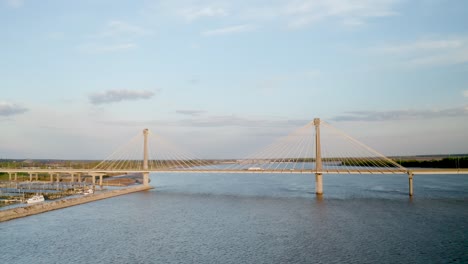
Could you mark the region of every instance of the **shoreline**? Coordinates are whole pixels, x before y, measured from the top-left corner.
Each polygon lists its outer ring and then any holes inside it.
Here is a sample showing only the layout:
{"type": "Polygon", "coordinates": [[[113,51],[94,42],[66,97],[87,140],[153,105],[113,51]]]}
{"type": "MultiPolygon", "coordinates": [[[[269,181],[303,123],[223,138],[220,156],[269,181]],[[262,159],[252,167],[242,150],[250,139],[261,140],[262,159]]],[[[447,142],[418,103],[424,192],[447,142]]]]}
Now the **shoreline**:
{"type": "Polygon", "coordinates": [[[51,202],[35,204],[29,206],[9,209],[0,212],[0,222],[2,222],[37,214],[82,204],[104,199],[110,198],[131,193],[149,190],[154,187],[148,186],[137,186],[118,190],[114,190],[96,194],[60,200],[51,202]]]}

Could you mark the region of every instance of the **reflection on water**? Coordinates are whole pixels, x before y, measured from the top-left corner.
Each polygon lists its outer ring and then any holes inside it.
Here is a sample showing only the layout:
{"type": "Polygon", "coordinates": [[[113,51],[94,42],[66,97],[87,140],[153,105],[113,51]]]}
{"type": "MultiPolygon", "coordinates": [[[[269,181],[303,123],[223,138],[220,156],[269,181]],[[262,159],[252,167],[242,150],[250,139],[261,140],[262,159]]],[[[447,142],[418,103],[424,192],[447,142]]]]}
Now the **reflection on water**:
{"type": "Polygon", "coordinates": [[[415,176],[415,198],[409,200],[407,175],[324,175],[324,194],[321,198],[315,196],[314,174],[153,174],[151,183],[156,188],[151,191],[122,196],[11,221],[0,223],[0,235],[3,239],[1,263],[73,263],[77,262],[100,263],[449,263],[468,263],[468,244],[466,238],[468,231],[468,175],[415,176]]]}

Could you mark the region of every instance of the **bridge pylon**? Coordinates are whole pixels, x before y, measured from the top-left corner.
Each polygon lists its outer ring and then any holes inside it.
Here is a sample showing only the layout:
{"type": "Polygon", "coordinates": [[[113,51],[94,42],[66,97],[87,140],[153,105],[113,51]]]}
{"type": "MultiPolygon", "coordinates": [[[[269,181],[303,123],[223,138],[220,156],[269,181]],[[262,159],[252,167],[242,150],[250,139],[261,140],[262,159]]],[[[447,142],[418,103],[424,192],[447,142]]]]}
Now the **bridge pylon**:
{"type": "Polygon", "coordinates": [[[315,134],[315,148],[316,146],[315,153],[316,151],[315,159],[316,171],[315,175],[316,177],[316,195],[322,195],[323,193],[323,181],[322,176],[323,178],[322,171],[323,167],[322,166],[321,150],[320,137],[320,118],[314,118],[315,134]]]}

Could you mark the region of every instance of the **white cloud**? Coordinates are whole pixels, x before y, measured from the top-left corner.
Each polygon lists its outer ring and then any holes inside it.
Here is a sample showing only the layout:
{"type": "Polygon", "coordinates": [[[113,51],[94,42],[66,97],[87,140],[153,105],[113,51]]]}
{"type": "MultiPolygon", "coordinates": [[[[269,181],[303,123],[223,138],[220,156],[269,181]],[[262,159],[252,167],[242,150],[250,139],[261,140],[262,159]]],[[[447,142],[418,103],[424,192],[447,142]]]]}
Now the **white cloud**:
{"type": "Polygon", "coordinates": [[[105,53],[118,52],[122,51],[135,49],[138,45],[134,43],[129,43],[109,44],[98,44],[92,43],[90,44],[84,44],[79,46],[78,48],[81,52],[88,53],[105,53]]]}
{"type": "Polygon", "coordinates": [[[188,8],[181,11],[180,10],[180,15],[189,21],[192,21],[203,18],[218,17],[224,17],[228,15],[228,12],[224,9],[219,7],[215,7],[207,6],[206,7],[196,8],[188,8]]]}
{"type": "Polygon", "coordinates": [[[243,24],[245,25],[239,25],[227,27],[211,30],[209,30],[202,32],[202,35],[207,36],[223,35],[234,34],[238,33],[249,32],[255,30],[256,28],[255,26],[247,24],[243,24]]]}
{"type": "Polygon", "coordinates": [[[202,110],[176,110],[176,113],[179,114],[193,116],[198,116],[206,112],[202,110]]]}
{"type": "Polygon", "coordinates": [[[331,120],[338,121],[378,121],[401,120],[405,120],[437,118],[447,117],[468,116],[468,109],[465,107],[456,107],[454,108],[450,108],[439,110],[404,110],[382,111],[355,111],[347,112],[342,115],[333,117],[331,120]]]}
{"type": "Polygon", "coordinates": [[[458,48],[464,45],[462,40],[457,39],[451,40],[422,40],[408,43],[391,45],[380,48],[381,51],[391,53],[405,53],[425,51],[441,50],[458,48]]]}
{"type": "Polygon", "coordinates": [[[120,90],[109,90],[104,92],[96,93],[89,95],[89,99],[91,103],[96,105],[124,101],[144,99],[149,99],[154,96],[154,92],[150,91],[140,90],[130,90],[122,89],[120,90]]]}
{"type": "MultiPolygon", "coordinates": [[[[468,90],[463,90],[465,91],[462,91],[463,96],[468,98],[468,90]]],[[[468,107],[468,106],[467,105],[467,107],[468,107]]]]}
{"type": "Polygon", "coordinates": [[[367,0],[292,0],[290,1],[268,1],[266,5],[262,6],[250,7],[241,11],[243,18],[254,20],[266,20],[279,21],[289,29],[299,29],[308,27],[321,21],[328,20],[337,21],[337,23],[348,27],[350,26],[355,27],[365,25],[367,21],[372,18],[394,16],[399,14],[396,10],[397,4],[400,0],[375,0],[371,1],[367,0]]]}
{"type": "Polygon", "coordinates": [[[109,21],[106,25],[104,29],[100,34],[103,37],[109,37],[130,36],[140,36],[144,35],[149,34],[149,31],[141,27],[129,24],[129,23],[123,21],[113,20],[114,21],[109,21]]]}
{"type": "Polygon", "coordinates": [[[263,25],[269,23],[283,28],[294,29],[298,29],[308,27],[317,22],[324,20],[330,20],[337,25],[343,25],[347,27],[357,27],[365,24],[371,19],[381,17],[385,17],[398,15],[397,4],[404,0],[280,0],[258,1],[224,1],[202,0],[184,0],[180,1],[164,1],[153,5],[152,14],[156,13],[160,16],[166,16],[170,14],[189,22],[204,18],[229,18],[230,23],[263,25]]]}
{"type": "Polygon", "coordinates": [[[1,101],[0,102],[0,116],[11,116],[21,114],[27,111],[28,111],[28,109],[24,107],[17,104],[11,102],[1,101]]]}
{"type": "Polygon", "coordinates": [[[23,6],[24,4],[24,0],[5,0],[6,4],[11,7],[14,8],[19,8],[23,6]]]}
{"type": "Polygon", "coordinates": [[[376,51],[386,54],[390,54],[402,60],[406,64],[412,66],[434,66],[458,64],[468,62],[468,37],[459,37],[457,38],[437,39],[421,40],[384,46],[376,49],[376,51]]]}
{"type": "Polygon", "coordinates": [[[348,27],[359,27],[365,24],[365,22],[361,19],[355,18],[352,18],[348,19],[344,19],[342,24],[348,27]]]}
{"type": "Polygon", "coordinates": [[[225,115],[211,116],[205,115],[207,116],[193,116],[189,119],[169,120],[154,120],[136,121],[132,120],[110,121],[105,121],[104,123],[113,125],[130,126],[152,125],[162,127],[168,127],[172,126],[179,127],[251,127],[282,127],[301,126],[310,122],[310,120],[298,119],[286,119],[256,118],[231,115],[225,115]]]}
{"type": "Polygon", "coordinates": [[[138,26],[132,25],[124,21],[112,20],[107,23],[101,31],[96,34],[91,35],[91,41],[82,44],[78,46],[78,50],[82,52],[89,53],[100,53],[117,52],[130,50],[134,49],[138,47],[137,42],[136,44],[138,38],[147,35],[151,32],[143,28],[138,26]]]}

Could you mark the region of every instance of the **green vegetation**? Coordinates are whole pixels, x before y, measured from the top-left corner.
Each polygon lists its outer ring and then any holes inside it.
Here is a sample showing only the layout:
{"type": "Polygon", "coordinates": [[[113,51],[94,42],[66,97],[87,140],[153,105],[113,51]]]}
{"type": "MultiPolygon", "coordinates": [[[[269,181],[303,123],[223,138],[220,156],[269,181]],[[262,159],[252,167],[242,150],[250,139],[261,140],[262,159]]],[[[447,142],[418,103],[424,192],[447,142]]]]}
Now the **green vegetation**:
{"type": "Polygon", "coordinates": [[[438,160],[421,160],[423,161],[415,160],[406,160],[398,161],[396,162],[405,167],[431,168],[468,168],[468,157],[457,157],[455,158],[445,158],[438,160]]]}
{"type": "MultiPolygon", "coordinates": [[[[422,160],[410,159],[412,160],[398,160],[394,159],[393,161],[397,163],[406,168],[468,168],[468,157],[449,157],[440,159],[422,160]]],[[[394,167],[395,165],[388,161],[383,160],[361,159],[354,159],[350,160],[343,160],[342,163],[343,166],[356,166],[377,167],[384,166],[394,167]]]]}
{"type": "Polygon", "coordinates": [[[391,162],[386,160],[380,159],[375,159],[370,158],[366,159],[360,159],[355,158],[351,159],[343,159],[341,165],[346,166],[356,166],[361,167],[359,166],[366,167],[397,167],[391,162]]]}
{"type": "Polygon", "coordinates": [[[77,160],[73,161],[59,160],[28,160],[6,159],[0,159],[0,168],[18,169],[20,168],[43,169],[56,169],[60,168],[81,169],[90,169],[95,167],[100,161],[88,160],[77,160]]]}
{"type": "MultiPolygon", "coordinates": [[[[59,169],[63,168],[72,169],[92,169],[98,165],[101,161],[87,160],[77,160],[73,161],[57,160],[22,160],[0,159],[0,168],[17,169],[23,168],[28,169],[59,169]]],[[[394,162],[399,164],[404,167],[429,168],[468,168],[468,156],[463,154],[457,157],[429,156],[424,156],[406,157],[403,159],[392,158],[394,162]]],[[[395,167],[395,165],[389,161],[377,158],[329,158],[322,158],[322,163],[332,163],[336,165],[349,166],[384,167],[395,167]]],[[[236,162],[236,160],[186,160],[182,163],[188,166],[201,166],[221,163],[226,162],[236,162]]],[[[156,166],[161,169],[173,167],[177,164],[181,164],[181,161],[169,160],[149,160],[150,166],[156,166]]],[[[315,162],[315,158],[281,158],[282,161],[299,162],[315,162]]],[[[126,164],[127,168],[133,166],[136,168],[141,166],[141,161],[131,161],[126,164]]],[[[28,173],[17,173],[18,180],[25,180],[29,179],[28,173]]],[[[265,162],[274,162],[280,159],[258,159],[253,161],[260,163],[265,162]]],[[[0,172],[0,181],[8,180],[8,174],[0,172]]],[[[107,161],[101,164],[100,167],[106,167],[111,165],[116,162],[107,161]]],[[[39,179],[46,179],[49,174],[39,174],[39,179]]]]}

